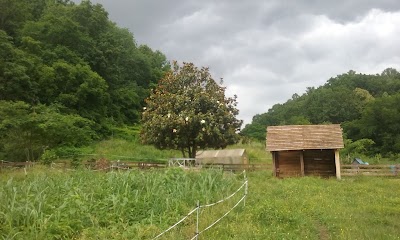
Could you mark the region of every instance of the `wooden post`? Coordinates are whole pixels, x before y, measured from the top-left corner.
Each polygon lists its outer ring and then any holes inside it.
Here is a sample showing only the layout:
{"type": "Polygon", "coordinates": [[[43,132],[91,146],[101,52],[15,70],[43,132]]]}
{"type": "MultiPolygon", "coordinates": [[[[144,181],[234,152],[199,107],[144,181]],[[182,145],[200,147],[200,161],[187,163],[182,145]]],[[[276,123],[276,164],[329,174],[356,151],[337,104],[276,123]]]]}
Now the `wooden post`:
{"type": "Polygon", "coordinates": [[[276,159],[277,152],[271,152],[272,154],[273,171],[273,176],[277,177],[277,166],[276,162],[277,158],[276,159]]]}
{"type": "Polygon", "coordinates": [[[305,175],[304,166],[304,151],[300,151],[300,160],[301,172],[301,176],[304,176],[305,175]]]}
{"type": "Polygon", "coordinates": [[[336,175],[337,179],[339,179],[340,181],[341,177],[341,170],[340,166],[339,151],[338,149],[333,150],[335,151],[335,159],[336,175]]]}

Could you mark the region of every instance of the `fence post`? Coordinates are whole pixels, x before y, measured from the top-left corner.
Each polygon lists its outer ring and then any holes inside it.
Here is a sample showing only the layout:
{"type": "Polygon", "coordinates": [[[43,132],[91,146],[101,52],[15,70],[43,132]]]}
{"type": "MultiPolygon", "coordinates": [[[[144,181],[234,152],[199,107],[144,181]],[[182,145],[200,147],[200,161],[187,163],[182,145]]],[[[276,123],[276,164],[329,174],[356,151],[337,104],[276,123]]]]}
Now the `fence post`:
{"type": "Polygon", "coordinates": [[[199,199],[197,202],[197,210],[196,225],[196,238],[194,239],[198,240],[199,232],[199,214],[200,208],[199,199]]]}
{"type": "Polygon", "coordinates": [[[244,174],[245,188],[245,198],[243,200],[244,204],[244,208],[245,206],[246,200],[248,188],[248,184],[246,175],[246,171],[244,169],[243,174],[244,174]]]}

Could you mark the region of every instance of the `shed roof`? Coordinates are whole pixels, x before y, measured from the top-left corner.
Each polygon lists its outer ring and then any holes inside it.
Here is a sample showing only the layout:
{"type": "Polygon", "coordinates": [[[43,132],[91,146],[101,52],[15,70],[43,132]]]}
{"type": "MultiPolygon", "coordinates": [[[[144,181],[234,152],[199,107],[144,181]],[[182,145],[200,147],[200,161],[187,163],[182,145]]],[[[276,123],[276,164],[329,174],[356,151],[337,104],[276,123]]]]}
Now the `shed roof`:
{"type": "Polygon", "coordinates": [[[267,150],[270,151],[297,150],[314,149],[339,149],[344,147],[342,134],[342,130],[339,124],[332,124],[328,125],[297,125],[275,126],[271,126],[267,127],[267,150]]]}
{"type": "Polygon", "coordinates": [[[226,149],[222,150],[209,150],[201,151],[197,152],[196,157],[197,158],[215,158],[234,157],[240,157],[244,155],[245,151],[245,149],[226,149]]]}

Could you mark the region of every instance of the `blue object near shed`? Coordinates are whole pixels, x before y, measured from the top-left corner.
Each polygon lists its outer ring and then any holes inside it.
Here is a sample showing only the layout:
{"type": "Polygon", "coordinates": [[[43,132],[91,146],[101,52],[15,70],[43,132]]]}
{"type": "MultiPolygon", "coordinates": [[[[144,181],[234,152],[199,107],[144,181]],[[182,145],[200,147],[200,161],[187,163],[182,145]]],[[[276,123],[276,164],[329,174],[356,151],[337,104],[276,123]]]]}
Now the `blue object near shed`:
{"type": "Polygon", "coordinates": [[[351,163],[354,165],[369,165],[369,163],[367,162],[362,161],[360,158],[354,158],[353,162],[351,163]]]}

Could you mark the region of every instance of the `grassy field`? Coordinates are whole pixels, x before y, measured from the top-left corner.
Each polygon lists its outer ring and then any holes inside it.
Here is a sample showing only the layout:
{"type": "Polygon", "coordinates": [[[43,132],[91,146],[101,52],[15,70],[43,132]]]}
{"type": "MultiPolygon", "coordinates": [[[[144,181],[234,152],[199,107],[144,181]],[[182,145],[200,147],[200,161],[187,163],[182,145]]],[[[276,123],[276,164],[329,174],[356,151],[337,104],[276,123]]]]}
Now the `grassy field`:
{"type": "MultiPolygon", "coordinates": [[[[223,173],[219,170],[185,171],[181,169],[170,169],[122,172],[94,172],[86,170],[64,171],[38,166],[27,170],[27,176],[23,170],[4,171],[0,172],[0,238],[5,239],[151,239],[179,220],[195,207],[198,200],[201,205],[220,200],[234,192],[243,182],[243,174],[223,173]]],[[[307,177],[301,178],[278,179],[271,177],[271,171],[248,172],[249,190],[244,206],[242,202],[229,214],[212,228],[201,234],[199,239],[400,239],[400,179],[369,177],[346,178],[342,180],[307,177]]],[[[143,159],[153,158],[166,159],[180,153],[172,151],[160,151],[148,146],[141,146],[131,141],[116,139],[102,142],[91,147],[87,152],[105,156],[137,156],[143,159]]],[[[223,203],[200,211],[200,230],[204,229],[234,206],[243,194],[242,189],[238,194],[223,203]]],[[[191,239],[195,232],[195,213],[182,223],[158,239],[191,239]]],[[[232,146],[232,148],[245,148],[252,163],[267,163],[271,161],[270,155],[265,152],[263,144],[255,142],[250,144],[232,146]]]]}
{"type": "MultiPolygon", "coordinates": [[[[231,194],[243,183],[243,176],[239,174],[222,173],[216,170],[209,170],[200,172],[177,169],[104,173],[84,171],[62,172],[45,169],[30,169],[26,177],[22,172],[2,173],[0,193],[0,236],[4,239],[151,239],[177,221],[195,207],[197,199],[202,204],[214,202],[231,194]]],[[[400,179],[365,178],[350,178],[339,181],[332,179],[306,178],[277,179],[270,177],[270,172],[254,172],[248,174],[249,184],[249,193],[244,207],[242,203],[219,223],[201,235],[201,239],[398,239],[400,235],[400,179]]],[[[200,212],[200,230],[206,227],[230,209],[244,193],[240,192],[227,201],[209,209],[200,212]]],[[[195,214],[178,226],[159,239],[190,239],[195,231],[195,214]]]]}
{"type": "MultiPolygon", "coordinates": [[[[143,161],[167,161],[171,158],[182,158],[182,152],[174,150],[159,150],[152,146],[140,144],[137,139],[130,140],[118,138],[105,140],[84,148],[72,149],[66,149],[66,151],[56,154],[58,155],[65,156],[65,159],[70,159],[75,154],[77,154],[81,160],[105,158],[109,160],[120,160],[143,161]]],[[[263,143],[255,141],[247,144],[238,144],[229,146],[228,148],[245,148],[251,163],[271,163],[272,159],[271,154],[266,151],[263,143]]]]}

